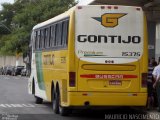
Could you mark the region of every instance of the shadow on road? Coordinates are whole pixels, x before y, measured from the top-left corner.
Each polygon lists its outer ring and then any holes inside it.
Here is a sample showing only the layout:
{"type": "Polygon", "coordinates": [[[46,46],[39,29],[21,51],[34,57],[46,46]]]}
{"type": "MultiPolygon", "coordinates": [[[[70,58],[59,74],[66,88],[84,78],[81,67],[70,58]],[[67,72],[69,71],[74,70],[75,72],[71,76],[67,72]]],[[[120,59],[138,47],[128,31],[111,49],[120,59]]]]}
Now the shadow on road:
{"type": "MultiPolygon", "coordinates": [[[[122,119],[120,120],[138,119],[139,116],[140,120],[145,120],[146,118],[147,113],[140,110],[135,109],[127,107],[118,107],[116,108],[112,108],[100,110],[87,109],[83,110],[73,110],[71,114],[70,115],[65,117],[63,116],[58,115],[53,113],[54,114],[49,114],[33,115],[21,115],[18,120],[83,120],[81,119],[86,120],[118,120],[122,119]],[[143,115],[144,119],[142,117],[143,115]]],[[[46,103],[45,105],[51,108],[51,104],[50,103],[46,103]]]]}
{"type": "MultiPolygon", "coordinates": [[[[19,120],[37,120],[83,120],[113,120],[117,119],[117,120],[121,119],[123,120],[134,119],[138,119],[145,120],[147,116],[147,114],[144,110],[136,108],[126,107],[115,107],[111,108],[112,107],[105,109],[86,109],[76,110],[72,110],[72,113],[68,116],[64,117],[57,114],[45,114],[35,115],[21,115],[19,118],[19,120]]],[[[52,110],[52,104],[47,102],[45,102],[42,104],[51,110],[52,110]]]]}

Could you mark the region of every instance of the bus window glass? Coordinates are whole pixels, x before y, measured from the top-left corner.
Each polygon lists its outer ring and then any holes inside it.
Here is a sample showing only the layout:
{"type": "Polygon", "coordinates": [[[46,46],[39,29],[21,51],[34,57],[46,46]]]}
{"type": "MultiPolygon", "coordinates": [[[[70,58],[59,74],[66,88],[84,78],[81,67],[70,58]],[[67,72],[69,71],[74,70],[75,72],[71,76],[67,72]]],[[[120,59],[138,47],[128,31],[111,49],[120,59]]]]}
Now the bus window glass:
{"type": "Polygon", "coordinates": [[[63,33],[62,40],[62,44],[65,48],[67,46],[68,36],[68,21],[69,20],[63,22],[63,33]]]}
{"type": "Polygon", "coordinates": [[[53,25],[51,28],[51,33],[50,46],[54,47],[55,45],[56,40],[55,39],[56,33],[55,35],[56,25],[53,25]]]}
{"type": "Polygon", "coordinates": [[[41,36],[40,31],[39,29],[38,33],[38,37],[36,43],[36,49],[38,50],[40,47],[40,34],[41,36]]]}
{"type": "Polygon", "coordinates": [[[47,45],[46,44],[47,48],[49,48],[49,44],[50,34],[50,28],[48,26],[47,31],[47,43],[46,41],[47,45]]]}
{"type": "Polygon", "coordinates": [[[42,28],[41,33],[40,45],[40,49],[43,49],[44,47],[44,30],[42,28]]]}
{"type": "Polygon", "coordinates": [[[47,48],[49,47],[48,42],[49,44],[49,33],[48,35],[49,31],[48,33],[49,28],[46,28],[45,31],[44,43],[44,47],[47,48]]]}
{"type": "Polygon", "coordinates": [[[57,24],[56,35],[56,46],[61,46],[62,44],[62,40],[61,42],[62,36],[62,22],[61,22],[57,24]]]}
{"type": "Polygon", "coordinates": [[[49,29],[48,33],[49,31],[49,38],[48,43],[49,41],[48,46],[49,48],[52,47],[51,40],[52,28],[50,25],[49,29]]]}
{"type": "Polygon", "coordinates": [[[36,48],[36,44],[38,36],[38,32],[36,31],[35,30],[34,35],[33,46],[33,50],[37,49],[36,48]]]}

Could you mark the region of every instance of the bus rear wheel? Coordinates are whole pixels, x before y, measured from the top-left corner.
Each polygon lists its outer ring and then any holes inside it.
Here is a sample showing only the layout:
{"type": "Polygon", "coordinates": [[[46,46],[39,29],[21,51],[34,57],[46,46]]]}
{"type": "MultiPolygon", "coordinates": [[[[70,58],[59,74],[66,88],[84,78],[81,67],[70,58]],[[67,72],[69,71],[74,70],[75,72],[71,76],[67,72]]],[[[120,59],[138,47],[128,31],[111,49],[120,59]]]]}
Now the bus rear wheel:
{"type": "Polygon", "coordinates": [[[63,108],[60,104],[60,94],[57,90],[57,92],[53,92],[53,101],[52,99],[53,109],[54,113],[59,114],[62,116],[68,116],[70,112],[70,110],[68,108],[64,107],[63,108]]]}
{"type": "Polygon", "coordinates": [[[53,90],[52,101],[52,107],[55,114],[59,114],[59,109],[58,104],[59,106],[59,101],[57,93],[56,94],[53,90]]]}

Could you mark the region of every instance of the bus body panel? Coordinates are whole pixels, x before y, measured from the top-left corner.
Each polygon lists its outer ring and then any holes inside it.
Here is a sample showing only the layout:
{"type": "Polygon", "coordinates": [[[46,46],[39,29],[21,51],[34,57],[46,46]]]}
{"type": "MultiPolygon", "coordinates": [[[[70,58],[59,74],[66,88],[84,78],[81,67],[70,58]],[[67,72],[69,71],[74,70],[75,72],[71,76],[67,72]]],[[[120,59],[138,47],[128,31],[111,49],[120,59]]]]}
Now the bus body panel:
{"type": "Polygon", "coordinates": [[[45,86],[44,79],[39,77],[43,77],[39,75],[41,74],[42,76],[43,74],[42,67],[40,67],[41,63],[40,65],[39,60],[41,61],[42,59],[40,55],[42,53],[38,52],[40,53],[34,53],[33,51],[32,56],[32,64],[31,69],[32,71],[30,76],[28,85],[29,91],[30,94],[34,94],[34,95],[44,99],[45,100],[47,100],[46,92],[45,90],[45,86]],[[32,92],[34,91],[35,93],[32,92]],[[39,55],[36,55],[37,54],[39,55]],[[38,79],[39,78],[41,79],[38,79]]]}
{"type": "Polygon", "coordinates": [[[129,93],[107,92],[69,92],[69,101],[68,106],[77,107],[77,106],[80,107],[95,106],[93,107],[98,106],[104,107],[109,106],[145,106],[147,101],[146,102],[147,97],[147,93],[129,93]],[[85,103],[87,102],[88,104],[85,103]]]}
{"type": "Polygon", "coordinates": [[[56,83],[58,82],[60,86],[60,90],[63,91],[62,85],[61,85],[65,80],[66,85],[65,86],[64,90],[67,86],[67,83],[66,83],[67,79],[67,63],[66,65],[67,59],[67,50],[62,50],[60,51],[53,51],[43,52],[42,56],[43,62],[43,74],[45,81],[46,92],[49,102],[51,99],[51,94],[52,88],[51,90],[52,85],[52,81],[54,83],[54,87],[56,87],[56,83]]]}
{"type": "Polygon", "coordinates": [[[70,25],[72,21],[73,19],[73,9],[75,8],[71,8],[68,12],[58,16],[54,20],[53,18],[43,23],[37,25],[33,28],[32,37],[32,49],[33,47],[32,54],[32,59],[31,68],[32,66],[31,72],[32,70],[28,83],[28,91],[30,94],[34,94],[34,95],[43,99],[51,102],[52,100],[52,88],[56,89],[56,85],[57,83],[60,89],[60,92],[62,92],[61,101],[66,103],[67,101],[67,87],[68,83],[67,79],[68,79],[69,63],[68,60],[72,59],[70,58],[68,54],[69,45],[68,45],[62,49],[56,47],[56,50],[54,47],[39,49],[41,50],[35,50],[35,47],[38,41],[36,40],[35,36],[35,32],[48,27],[57,24],[60,20],[60,23],[66,20],[69,21],[68,26],[68,35],[66,36],[67,38],[68,43],[66,44],[70,44],[70,40],[68,39],[72,39],[73,35],[70,30],[74,27],[70,25]],[[33,92],[34,87],[33,80],[35,84],[35,93],[33,92]],[[70,16],[71,18],[72,20],[70,20],[70,16]]]}
{"type": "Polygon", "coordinates": [[[117,9],[114,8],[114,6],[103,6],[81,6],[80,10],[77,7],[75,14],[76,23],[75,30],[75,50],[78,63],[77,76],[77,83],[78,91],[96,91],[115,92],[119,93],[130,92],[141,92],[141,87],[142,73],[147,71],[141,71],[144,64],[139,64],[142,63],[141,59],[145,59],[144,56],[146,53],[146,49],[144,52],[144,41],[147,39],[144,39],[144,16],[143,12],[141,8],[137,9],[137,7],[121,6],[117,6],[117,9]],[[90,12],[94,10],[96,12],[90,12]]]}
{"type": "Polygon", "coordinates": [[[130,64],[118,64],[120,65],[113,64],[115,65],[99,64],[101,65],[90,63],[90,64],[86,62],[82,61],[79,62],[78,77],[78,91],[98,91],[117,92],[139,92],[140,88],[140,84],[139,82],[141,78],[140,79],[139,68],[139,63],[137,62],[130,64]]]}

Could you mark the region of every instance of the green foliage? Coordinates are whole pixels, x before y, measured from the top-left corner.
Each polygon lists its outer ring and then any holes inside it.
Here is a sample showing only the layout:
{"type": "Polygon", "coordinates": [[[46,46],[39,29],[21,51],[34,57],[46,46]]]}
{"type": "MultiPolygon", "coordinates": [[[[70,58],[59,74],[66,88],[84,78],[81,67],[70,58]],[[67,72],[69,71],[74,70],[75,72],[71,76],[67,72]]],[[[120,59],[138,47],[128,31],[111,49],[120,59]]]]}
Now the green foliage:
{"type": "Polygon", "coordinates": [[[2,5],[3,7],[2,11],[0,11],[0,54],[14,54],[24,52],[28,49],[28,45],[30,40],[30,34],[33,27],[34,26],[39,23],[56,16],[57,15],[64,12],[65,11],[71,6],[74,5],[74,0],[18,0],[13,4],[8,4],[6,3],[2,5]],[[2,26],[1,24],[2,22],[2,26]]]}

